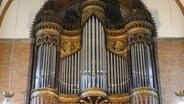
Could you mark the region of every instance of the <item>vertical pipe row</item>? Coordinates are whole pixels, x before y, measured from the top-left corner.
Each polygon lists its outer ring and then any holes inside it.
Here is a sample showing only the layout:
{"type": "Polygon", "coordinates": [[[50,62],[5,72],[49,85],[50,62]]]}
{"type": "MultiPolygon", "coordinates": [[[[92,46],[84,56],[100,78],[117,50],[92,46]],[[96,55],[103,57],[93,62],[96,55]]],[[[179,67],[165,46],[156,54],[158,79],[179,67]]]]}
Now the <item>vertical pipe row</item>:
{"type": "Polygon", "coordinates": [[[80,51],[79,51],[74,54],[70,56],[66,57],[66,58],[61,60],[60,75],[59,81],[60,79],[59,90],[60,88],[59,92],[63,94],[75,94],[79,93],[79,88],[80,82],[79,84],[80,71],[80,67],[81,69],[80,64],[81,64],[80,60],[81,54],[80,56],[80,51]]]}
{"type": "Polygon", "coordinates": [[[82,54],[81,58],[84,60],[82,60],[81,73],[82,73],[80,79],[81,77],[81,89],[83,90],[87,88],[91,88],[95,87],[105,89],[107,88],[106,81],[107,80],[106,77],[106,58],[105,51],[106,53],[105,46],[105,38],[104,29],[101,22],[95,16],[91,16],[87,21],[84,26],[83,29],[82,39],[83,39],[81,54],[82,54]]]}
{"type": "Polygon", "coordinates": [[[155,84],[154,79],[153,70],[156,70],[154,69],[153,68],[152,62],[153,64],[151,57],[152,59],[150,48],[150,46],[146,44],[142,43],[136,43],[136,44],[131,46],[131,52],[130,50],[131,58],[131,63],[133,78],[133,86],[134,88],[141,87],[146,87],[155,88],[154,85],[155,84]]]}
{"type": "Polygon", "coordinates": [[[43,43],[39,45],[37,49],[38,49],[36,67],[36,73],[35,86],[36,90],[38,88],[43,88],[47,87],[49,88],[53,88],[57,87],[55,85],[55,74],[56,70],[57,56],[56,57],[57,50],[57,46],[54,45],[54,43],[51,43],[53,38],[52,36],[46,35],[42,37],[43,41],[44,41],[43,43]],[[47,42],[45,41],[43,40],[47,40],[47,42]]]}
{"type": "Polygon", "coordinates": [[[134,43],[130,45],[130,51],[129,49],[130,58],[129,56],[130,62],[132,75],[132,89],[133,87],[131,94],[131,103],[134,104],[159,104],[158,95],[155,85],[156,85],[156,79],[153,79],[157,76],[156,75],[154,72],[154,63],[152,59],[153,58],[152,55],[151,46],[149,43],[142,41],[144,37],[138,35],[137,37],[134,37],[135,41],[134,43]],[[138,94],[137,91],[144,91],[147,90],[144,94],[145,95],[138,94]],[[144,99],[141,98],[144,97],[144,99]]]}
{"type": "Polygon", "coordinates": [[[129,93],[130,91],[130,86],[129,88],[130,83],[129,79],[130,79],[129,73],[128,64],[126,59],[116,55],[108,51],[106,52],[107,62],[107,69],[108,77],[107,75],[108,81],[107,79],[108,87],[108,92],[112,94],[122,94],[129,93]]]}

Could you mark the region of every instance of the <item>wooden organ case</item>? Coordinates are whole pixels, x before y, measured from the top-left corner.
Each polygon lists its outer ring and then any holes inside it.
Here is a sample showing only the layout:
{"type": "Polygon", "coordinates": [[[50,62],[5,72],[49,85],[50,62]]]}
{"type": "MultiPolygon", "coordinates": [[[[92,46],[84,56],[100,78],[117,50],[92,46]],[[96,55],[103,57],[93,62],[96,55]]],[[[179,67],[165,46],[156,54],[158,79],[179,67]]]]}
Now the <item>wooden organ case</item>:
{"type": "Polygon", "coordinates": [[[154,22],[152,16],[143,3],[139,0],[48,0],[43,6],[37,14],[33,23],[31,34],[32,42],[32,60],[31,64],[29,100],[27,104],[159,104],[159,99],[157,74],[154,51],[154,37],[156,37],[156,31],[154,22]]]}

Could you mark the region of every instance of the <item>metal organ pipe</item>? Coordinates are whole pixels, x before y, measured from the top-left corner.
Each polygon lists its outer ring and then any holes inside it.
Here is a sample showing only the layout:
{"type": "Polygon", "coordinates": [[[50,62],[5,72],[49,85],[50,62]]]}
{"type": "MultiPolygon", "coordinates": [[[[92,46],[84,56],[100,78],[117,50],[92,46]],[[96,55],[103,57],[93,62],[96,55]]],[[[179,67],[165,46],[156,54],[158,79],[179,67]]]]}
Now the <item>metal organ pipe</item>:
{"type": "Polygon", "coordinates": [[[81,52],[80,51],[76,52],[76,53],[61,60],[60,75],[59,82],[60,80],[59,89],[60,89],[59,92],[63,94],[78,94],[80,90],[79,89],[79,85],[80,85],[79,81],[80,73],[81,66],[80,65],[81,61],[80,63],[81,52]]]}
{"type": "Polygon", "coordinates": [[[57,49],[57,46],[53,43],[52,42],[54,38],[54,36],[45,35],[41,37],[42,38],[38,37],[44,42],[42,43],[41,43],[37,46],[38,52],[36,64],[36,74],[35,72],[36,77],[35,82],[36,82],[34,87],[35,89],[39,88],[43,88],[47,87],[49,88],[53,88],[57,87],[55,85],[55,80],[54,82],[55,78],[56,66],[57,62],[56,64],[57,58],[56,53],[59,52],[55,49],[57,49]],[[48,41],[45,41],[46,40],[48,41]]]}
{"type": "Polygon", "coordinates": [[[83,73],[80,78],[81,80],[81,90],[84,90],[88,88],[92,88],[94,87],[101,88],[105,90],[107,88],[106,86],[107,78],[106,80],[107,75],[106,70],[106,66],[105,68],[106,62],[105,57],[106,57],[104,53],[106,52],[105,47],[105,38],[104,29],[101,22],[94,16],[91,16],[87,21],[84,26],[83,29],[82,39],[83,39],[81,54],[82,55],[81,58],[83,63],[81,63],[81,73],[83,73]]]}
{"type": "Polygon", "coordinates": [[[132,58],[131,62],[133,77],[134,81],[133,79],[133,86],[134,88],[141,87],[146,87],[155,88],[154,85],[155,84],[154,81],[155,80],[153,76],[153,73],[155,69],[153,69],[152,61],[151,56],[150,46],[144,43],[136,43],[136,44],[131,46],[131,52],[130,50],[131,58],[132,58]]]}
{"type": "Polygon", "coordinates": [[[129,80],[130,78],[127,60],[124,58],[116,55],[108,51],[106,53],[107,61],[107,65],[108,81],[107,79],[108,87],[108,92],[112,94],[125,94],[130,92],[130,80],[129,80]]]}
{"type": "MultiPolygon", "coordinates": [[[[133,88],[131,93],[132,95],[132,103],[135,104],[159,104],[158,96],[157,91],[156,77],[156,73],[154,73],[156,69],[153,68],[154,64],[152,54],[153,51],[151,51],[152,43],[148,43],[144,41],[143,41],[145,37],[141,35],[137,34],[139,36],[135,36],[133,39],[134,43],[132,44],[130,44],[129,56],[131,68],[133,85],[132,86],[133,88]],[[140,100],[143,95],[139,94],[137,94],[137,91],[146,91],[148,92],[144,94],[145,99],[144,100],[140,100]]],[[[148,34],[143,34],[146,35],[148,34]]]]}

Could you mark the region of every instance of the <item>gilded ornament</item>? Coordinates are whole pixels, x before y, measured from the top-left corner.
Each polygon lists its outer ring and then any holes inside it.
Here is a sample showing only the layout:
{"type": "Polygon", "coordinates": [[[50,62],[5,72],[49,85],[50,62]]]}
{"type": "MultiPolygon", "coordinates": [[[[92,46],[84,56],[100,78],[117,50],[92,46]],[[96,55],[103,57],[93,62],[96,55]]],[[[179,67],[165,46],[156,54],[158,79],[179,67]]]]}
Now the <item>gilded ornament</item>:
{"type": "Polygon", "coordinates": [[[84,1],[81,5],[82,19],[82,24],[83,24],[87,21],[90,16],[95,15],[103,24],[105,21],[105,14],[104,16],[105,12],[105,9],[104,11],[105,6],[104,2],[103,2],[99,0],[86,0],[88,1],[84,1]]]}
{"type": "Polygon", "coordinates": [[[80,101],[80,99],[78,95],[67,95],[61,94],[59,97],[60,104],[61,103],[79,103],[80,101]]]}
{"type": "Polygon", "coordinates": [[[143,96],[153,96],[157,98],[158,98],[158,93],[156,89],[145,87],[141,87],[143,88],[138,88],[131,91],[131,97],[136,96],[140,96],[138,95],[143,96]]]}
{"type": "Polygon", "coordinates": [[[127,57],[127,49],[128,51],[126,44],[127,39],[127,35],[125,34],[124,29],[120,30],[106,30],[107,35],[106,36],[107,41],[106,42],[106,49],[111,52],[115,54],[123,57],[127,57]]]}
{"type": "Polygon", "coordinates": [[[118,103],[122,102],[120,103],[126,103],[130,102],[130,98],[129,94],[118,94],[120,95],[116,94],[118,95],[110,95],[109,98],[109,102],[116,103],[120,102],[118,103]]]}
{"type": "Polygon", "coordinates": [[[31,94],[31,98],[33,98],[39,96],[45,96],[49,95],[54,97],[57,98],[58,98],[58,94],[57,91],[53,90],[55,89],[47,88],[42,88],[34,90],[33,90],[31,94]]]}
{"type": "Polygon", "coordinates": [[[55,23],[49,22],[43,22],[45,23],[40,23],[35,26],[36,36],[43,35],[55,35],[59,36],[62,32],[63,30],[61,26],[55,23]]]}
{"type": "Polygon", "coordinates": [[[94,101],[95,103],[96,104],[102,104],[106,102],[108,102],[108,94],[103,89],[97,88],[91,88],[87,89],[81,92],[80,95],[80,102],[86,104],[93,104],[94,101]]]}
{"type": "Polygon", "coordinates": [[[81,41],[80,30],[76,31],[64,31],[64,33],[65,34],[61,35],[61,48],[60,52],[61,56],[62,59],[70,55],[75,53],[76,52],[80,50],[81,46],[81,41]]]}

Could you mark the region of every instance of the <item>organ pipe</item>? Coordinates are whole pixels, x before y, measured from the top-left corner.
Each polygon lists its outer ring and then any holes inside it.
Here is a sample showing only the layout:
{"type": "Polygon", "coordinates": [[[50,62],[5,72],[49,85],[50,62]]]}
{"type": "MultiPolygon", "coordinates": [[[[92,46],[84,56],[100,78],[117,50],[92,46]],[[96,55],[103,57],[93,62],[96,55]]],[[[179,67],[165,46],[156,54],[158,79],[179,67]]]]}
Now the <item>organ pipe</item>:
{"type": "Polygon", "coordinates": [[[108,92],[114,94],[125,94],[129,92],[130,90],[130,78],[128,66],[127,60],[108,51],[106,52],[107,54],[107,65],[108,81],[108,92]]]}
{"type": "Polygon", "coordinates": [[[107,88],[106,85],[107,81],[106,77],[107,75],[105,63],[106,63],[105,57],[106,52],[105,47],[105,39],[104,29],[101,22],[94,16],[91,16],[88,21],[85,23],[82,36],[83,42],[83,46],[81,51],[82,57],[81,55],[81,59],[83,59],[81,66],[81,73],[82,73],[80,77],[81,79],[81,90],[84,90],[88,88],[92,88],[94,87],[101,88],[105,90],[107,88]]]}

